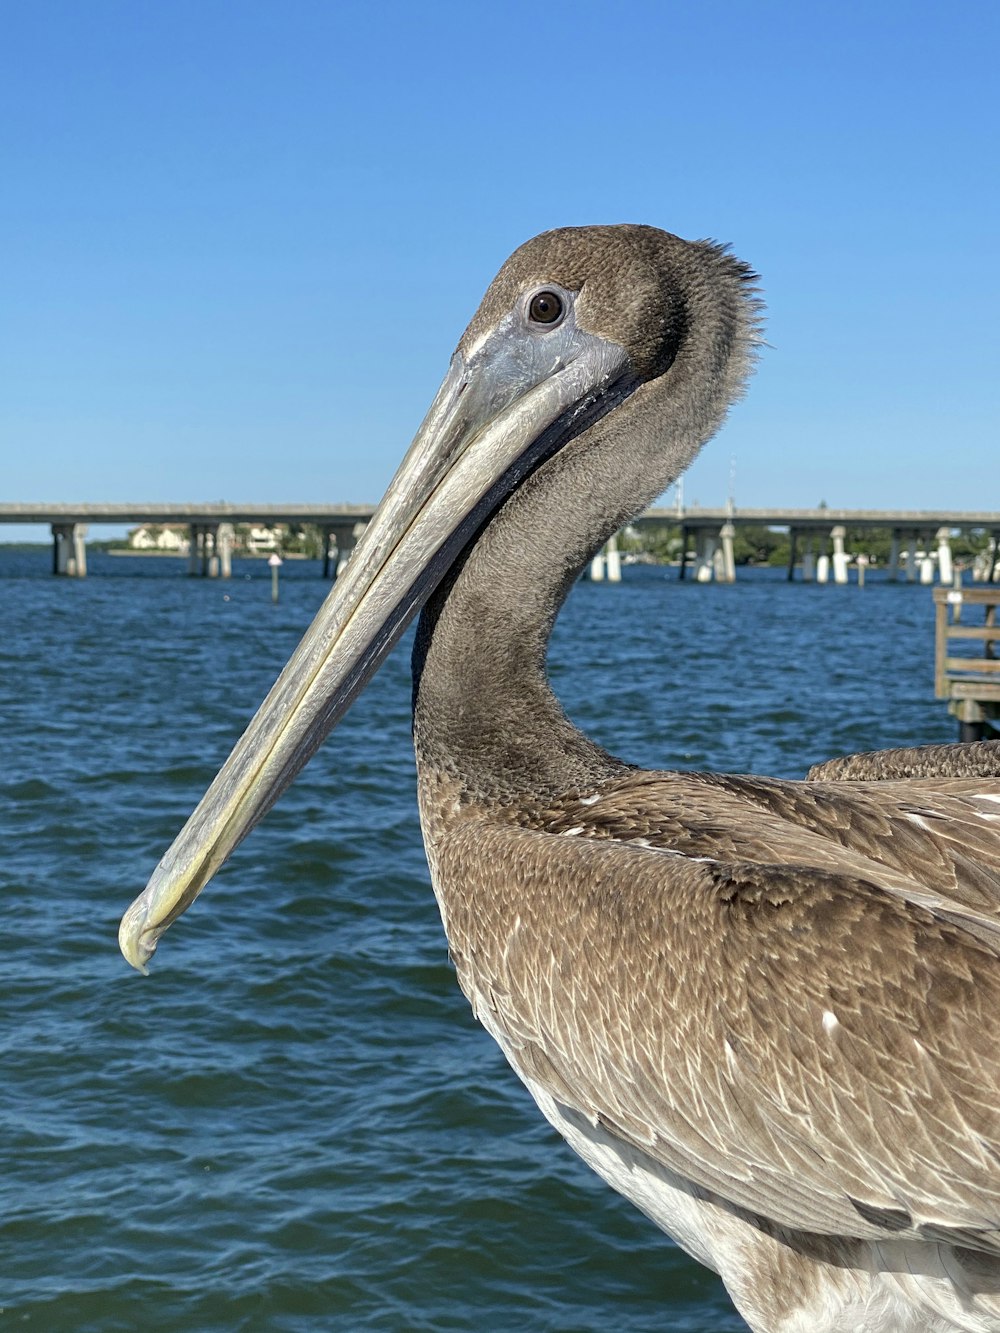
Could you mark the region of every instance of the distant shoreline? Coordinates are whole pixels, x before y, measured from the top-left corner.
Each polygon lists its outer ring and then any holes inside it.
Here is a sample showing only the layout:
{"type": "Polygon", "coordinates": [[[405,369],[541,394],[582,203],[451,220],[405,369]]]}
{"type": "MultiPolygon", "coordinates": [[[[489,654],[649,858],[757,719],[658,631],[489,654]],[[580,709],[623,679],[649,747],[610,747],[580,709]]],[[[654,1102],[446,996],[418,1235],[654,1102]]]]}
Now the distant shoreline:
{"type": "MultiPolygon", "coordinates": [[[[106,547],[98,543],[87,543],[88,552],[116,556],[168,558],[187,560],[190,556],[176,552],[157,550],[136,550],[118,547],[106,547]]],[[[0,550],[51,550],[51,542],[0,542],[0,550]]],[[[233,552],[233,558],[243,560],[267,560],[273,552],[233,552]]],[[[321,560],[322,557],[309,556],[299,552],[281,553],[281,560],[321,560]]]]}
{"type": "MultiPolygon", "coordinates": [[[[168,558],[183,560],[189,560],[189,555],[176,552],[159,550],[136,550],[125,548],[116,547],[114,548],[95,548],[103,549],[106,554],[117,556],[168,558]]],[[[273,552],[232,552],[232,559],[262,560],[267,561],[273,552]]],[[[308,556],[299,552],[280,553],[282,560],[303,560],[312,559],[319,560],[323,557],[308,556]]]]}

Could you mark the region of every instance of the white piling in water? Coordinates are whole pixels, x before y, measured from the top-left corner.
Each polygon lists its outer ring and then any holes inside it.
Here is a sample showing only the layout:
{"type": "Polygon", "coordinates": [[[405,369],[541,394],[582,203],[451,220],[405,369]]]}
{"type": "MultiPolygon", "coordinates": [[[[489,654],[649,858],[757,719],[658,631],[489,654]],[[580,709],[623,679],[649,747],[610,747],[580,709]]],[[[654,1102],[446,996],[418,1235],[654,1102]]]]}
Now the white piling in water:
{"type": "Polygon", "coordinates": [[[720,530],[721,550],[721,558],[715,574],[719,580],[729,583],[736,582],[734,548],[735,528],[733,524],[727,521],[720,530]]]}
{"type": "Polygon", "coordinates": [[[617,542],[617,535],[612,535],[605,547],[605,558],[608,582],[616,583],[621,582],[621,560],[617,542]]]}
{"type": "Polygon", "coordinates": [[[216,543],[217,555],[221,577],[227,579],[231,577],[232,569],[232,552],[235,536],[233,525],[228,523],[220,523],[216,535],[216,543]]]}
{"type": "Polygon", "coordinates": [[[830,560],[827,554],[823,553],[817,558],[816,565],[816,581],[821,584],[825,584],[829,581],[830,567],[830,560]]]}
{"type": "Polygon", "coordinates": [[[832,567],[835,584],[846,584],[848,580],[848,562],[845,547],[846,530],[843,526],[839,525],[832,528],[831,537],[833,544],[832,567]]]}
{"type": "Polygon", "coordinates": [[[815,558],[813,548],[813,539],[811,535],[806,538],[805,549],[802,556],[801,567],[802,578],[804,582],[810,582],[814,581],[816,572],[815,567],[815,558]]]}
{"type": "Polygon", "coordinates": [[[950,531],[946,528],[940,528],[936,534],[938,546],[938,572],[939,580],[943,585],[952,583],[953,565],[952,555],[950,547],[950,531]]]}
{"type": "Polygon", "coordinates": [[[605,568],[604,553],[602,548],[592,559],[590,566],[590,579],[594,582],[604,581],[605,568]]]}
{"type": "Polygon", "coordinates": [[[89,525],[77,523],[52,524],[53,546],[53,573],[73,577],[83,577],[87,573],[86,550],[86,537],[89,525]]]}
{"type": "Polygon", "coordinates": [[[934,560],[930,555],[926,555],[921,558],[919,565],[919,579],[921,584],[926,585],[934,584],[934,560]]]}
{"type": "Polygon", "coordinates": [[[915,582],[917,575],[917,534],[913,533],[910,538],[906,555],[906,578],[908,582],[915,582]]]}
{"type": "Polygon", "coordinates": [[[716,541],[709,533],[703,532],[700,537],[699,544],[699,553],[695,576],[696,580],[701,583],[709,582],[713,579],[716,541]]]}

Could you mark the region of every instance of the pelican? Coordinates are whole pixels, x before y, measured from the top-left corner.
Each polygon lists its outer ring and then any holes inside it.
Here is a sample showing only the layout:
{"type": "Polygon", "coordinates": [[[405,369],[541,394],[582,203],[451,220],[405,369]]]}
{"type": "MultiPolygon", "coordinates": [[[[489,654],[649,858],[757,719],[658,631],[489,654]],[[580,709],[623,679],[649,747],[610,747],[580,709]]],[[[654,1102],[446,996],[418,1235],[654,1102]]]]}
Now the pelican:
{"type": "Polygon", "coordinates": [[[524,244],[502,266],[458,345],[438,394],[350,563],[232,754],[123,920],[120,938],[126,959],[143,971],[159,939],[319,746],[419,610],[413,657],[413,722],[421,821],[431,878],[461,988],[548,1120],[593,1169],[723,1280],[740,1314],[757,1333],[887,1330],[897,1333],[1000,1330],[1000,765],[990,744],[882,752],[813,771],[810,780],[640,770],[591,743],[564,715],[545,678],[545,654],[552,623],[578,572],[601,545],[680,475],[741,393],[760,342],[755,276],[724,247],[637,225],[555,229],[524,244]]]}

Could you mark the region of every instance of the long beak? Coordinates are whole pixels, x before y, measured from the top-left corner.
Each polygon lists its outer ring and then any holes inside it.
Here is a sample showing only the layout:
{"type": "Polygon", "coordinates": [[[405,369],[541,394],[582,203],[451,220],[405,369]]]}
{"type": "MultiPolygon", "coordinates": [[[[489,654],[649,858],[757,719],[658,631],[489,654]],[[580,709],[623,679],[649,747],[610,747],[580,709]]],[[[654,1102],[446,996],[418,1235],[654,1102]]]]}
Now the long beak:
{"type": "Polygon", "coordinates": [[[158,865],[147,886],[122,918],[118,941],[127,962],[143,973],[162,933],[187,907],[307,762],[394,645],[478,525],[531,468],[628,392],[628,359],[618,345],[588,335],[569,364],[556,362],[541,374],[531,365],[485,346],[466,360],[458,353],[414,441],[350,561],[284,670],[189,820],[158,865]]]}

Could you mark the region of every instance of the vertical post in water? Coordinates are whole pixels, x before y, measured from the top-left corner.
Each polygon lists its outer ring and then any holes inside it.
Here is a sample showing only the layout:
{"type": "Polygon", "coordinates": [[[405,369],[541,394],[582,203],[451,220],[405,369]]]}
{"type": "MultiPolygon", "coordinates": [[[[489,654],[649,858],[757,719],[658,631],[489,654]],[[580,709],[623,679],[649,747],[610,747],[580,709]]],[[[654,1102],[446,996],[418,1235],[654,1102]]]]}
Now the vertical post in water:
{"type": "Polygon", "coordinates": [[[846,584],[848,580],[848,562],[845,547],[846,529],[841,525],[836,525],[831,531],[831,536],[833,547],[832,565],[834,578],[834,582],[838,584],[846,584]]]}
{"type": "Polygon", "coordinates": [[[912,583],[916,581],[917,575],[917,557],[918,533],[914,530],[910,532],[908,539],[908,546],[906,554],[906,578],[907,582],[912,583]]]}
{"type": "Polygon", "coordinates": [[[360,525],[354,522],[338,528],[336,533],[337,551],[336,573],[337,577],[343,572],[354,550],[357,540],[357,529],[360,525]]]}
{"type": "Polygon", "coordinates": [[[235,534],[233,525],[229,523],[220,523],[216,533],[216,550],[219,572],[222,578],[227,579],[231,577],[232,567],[232,552],[235,534]]]}
{"type": "Polygon", "coordinates": [[[794,574],[797,551],[797,541],[798,533],[796,527],[790,527],[789,532],[789,558],[786,577],[789,582],[794,581],[794,574]]]}
{"type": "Polygon", "coordinates": [[[608,540],[605,549],[607,577],[609,582],[621,582],[621,563],[617,540],[617,533],[608,540]]]}
{"type": "Polygon", "coordinates": [[[86,553],[86,535],[88,531],[87,525],[76,523],[72,525],[71,539],[73,547],[73,553],[72,557],[73,565],[72,571],[76,577],[85,577],[87,572],[86,553]]]}
{"type": "Polygon", "coordinates": [[[61,566],[62,544],[62,529],[60,525],[52,524],[51,529],[53,541],[53,548],[52,571],[53,575],[58,575],[64,572],[61,566]]]}
{"type": "Polygon", "coordinates": [[[938,530],[936,535],[938,546],[938,572],[939,582],[946,585],[952,583],[953,567],[952,554],[950,544],[950,529],[943,527],[938,530]]]}
{"type": "Polygon", "coordinates": [[[889,579],[894,582],[897,581],[899,573],[899,564],[900,534],[898,529],[893,529],[891,535],[891,540],[889,560],[889,579]]]}
{"type": "Polygon", "coordinates": [[[216,524],[207,526],[205,534],[206,538],[205,555],[203,566],[203,574],[208,577],[215,578],[219,576],[220,570],[220,562],[218,554],[218,533],[220,525],[216,524]]]}
{"type": "Polygon", "coordinates": [[[710,532],[703,530],[699,533],[698,560],[695,577],[697,582],[701,583],[710,582],[713,576],[715,563],[716,539],[710,532]]]}
{"type": "Polygon", "coordinates": [[[283,562],[280,556],[276,553],[272,553],[268,560],[268,564],[271,570],[271,597],[272,603],[277,603],[279,599],[279,570],[283,562]]]}
{"type": "Polygon", "coordinates": [[[57,575],[82,577],[86,575],[86,549],[85,540],[88,525],[76,523],[63,523],[51,525],[53,540],[53,573],[57,575]]]}
{"type": "Polygon", "coordinates": [[[735,558],[734,551],[735,525],[729,520],[720,529],[721,557],[721,571],[719,576],[720,580],[729,583],[735,582],[735,558]]]}

